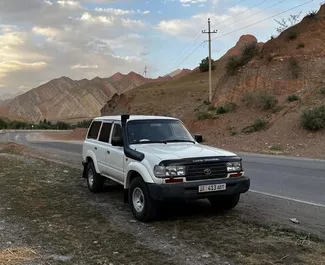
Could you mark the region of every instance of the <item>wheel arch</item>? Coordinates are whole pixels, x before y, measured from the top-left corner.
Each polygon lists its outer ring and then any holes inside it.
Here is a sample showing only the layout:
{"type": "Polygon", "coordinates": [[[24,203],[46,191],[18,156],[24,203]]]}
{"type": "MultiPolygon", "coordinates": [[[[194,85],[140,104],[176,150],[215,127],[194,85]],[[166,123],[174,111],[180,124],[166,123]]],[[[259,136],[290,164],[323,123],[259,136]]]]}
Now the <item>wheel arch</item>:
{"type": "Polygon", "coordinates": [[[139,163],[133,163],[129,165],[126,176],[126,179],[124,183],[124,189],[129,189],[130,184],[132,180],[136,177],[140,177],[147,183],[154,183],[154,182],[147,169],[145,166],[139,163]]]}

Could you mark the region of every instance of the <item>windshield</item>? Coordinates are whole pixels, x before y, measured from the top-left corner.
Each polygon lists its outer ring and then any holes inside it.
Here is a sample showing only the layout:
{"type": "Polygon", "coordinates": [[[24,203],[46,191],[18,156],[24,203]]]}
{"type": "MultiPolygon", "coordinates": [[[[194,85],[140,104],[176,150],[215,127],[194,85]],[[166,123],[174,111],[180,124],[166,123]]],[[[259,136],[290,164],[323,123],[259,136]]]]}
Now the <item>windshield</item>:
{"type": "Polygon", "coordinates": [[[153,120],[143,120],[129,121],[127,124],[127,132],[129,139],[129,144],[148,143],[156,143],[179,142],[191,142],[195,143],[193,138],[186,128],[181,122],[177,120],[165,119],[155,119],[153,120]]]}

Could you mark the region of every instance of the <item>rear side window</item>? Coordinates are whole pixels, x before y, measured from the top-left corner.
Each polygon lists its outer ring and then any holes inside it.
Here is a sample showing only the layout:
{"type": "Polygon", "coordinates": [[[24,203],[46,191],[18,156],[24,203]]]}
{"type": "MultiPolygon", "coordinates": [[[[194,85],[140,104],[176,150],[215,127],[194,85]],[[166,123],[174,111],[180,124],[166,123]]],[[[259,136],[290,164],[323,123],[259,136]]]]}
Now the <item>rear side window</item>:
{"type": "Polygon", "coordinates": [[[116,138],[115,137],[119,138],[123,138],[122,128],[121,125],[117,124],[115,124],[112,138],[116,138]]]}
{"type": "Polygon", "coordinates": [[[87,136],[87,139],[97,139],[97,138],[101,124],[101,121],[94,121],[91,125],[90,130],[89,128],[89,132],[87,136]]]}
{"type": "Polygon", "coordinates": [[[112,126],[112,123],[103,123],[100,134],[99,139],[99,141],[107,143],[109,142],[109,138],[112,126]]]}

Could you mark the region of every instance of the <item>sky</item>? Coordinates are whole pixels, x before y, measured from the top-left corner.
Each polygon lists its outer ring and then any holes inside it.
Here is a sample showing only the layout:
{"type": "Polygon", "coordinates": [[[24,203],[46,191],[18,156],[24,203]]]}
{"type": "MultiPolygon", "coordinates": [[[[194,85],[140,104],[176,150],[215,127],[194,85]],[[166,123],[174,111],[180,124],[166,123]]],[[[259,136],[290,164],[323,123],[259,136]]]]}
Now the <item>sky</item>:
{"type": "Polygon", "coordinates": [[[207,34],[203,34],[201,30],[207,30],[207,18],[211,19],[211,29],[218,31],[212,34],[212,58],[217,59],[235,45],[241,35],[252,34],[256,36],[258,41],[265,42],[273,35],[277,35],[276,29],[277,25],[274,19],[281,19],[301,12],[301,18],[311,10],[319,10],[322,1],[302,0],[145,0],[6,0],[0,0],[0,99],[4,99],[9,94],[25,91],[62,76],[67,76],[73,79],[108,77],[117,72],[125,74],[132,71],[142,74],[147,65],[147,76],[153,78],[167,74],[178,68],[195,68],[208,54],[207,34]]]}

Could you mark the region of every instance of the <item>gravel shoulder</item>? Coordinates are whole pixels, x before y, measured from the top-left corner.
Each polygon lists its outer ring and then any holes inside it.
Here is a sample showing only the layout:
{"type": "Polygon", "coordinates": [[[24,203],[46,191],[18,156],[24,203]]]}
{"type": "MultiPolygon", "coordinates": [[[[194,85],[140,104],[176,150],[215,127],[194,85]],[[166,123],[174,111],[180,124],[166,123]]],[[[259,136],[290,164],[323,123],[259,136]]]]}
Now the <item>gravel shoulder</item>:
{"type": "MultiPolygon", "coordinates": [[[[169,205],[163,219],[156,222],[144,224],[134,220],[127,205],[123,203],[123,191],[121,187],[108,182],[105,192],[95,195],[88,191],[79,169],[50,161],[18,145],[0,145],[0,166],[1,170],[0,187],[0,264],[10,265],[15,264],[148,264],[290,264],[325,264],[325,243],[319,236],[288,226],[278,224],[266,213],[256,211],[257,203],[250,202],[249,196],[244,196],[242,204],[233,211],[216,213],[206,201],[201,201],[169,205]],[[16,254],[15,259],[7,260],[10,253],[16,254]]],[[[273,207],[264,201],[266,207],[273,207]]]]}

